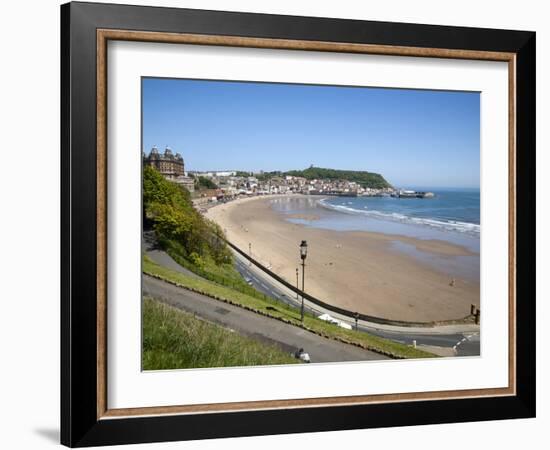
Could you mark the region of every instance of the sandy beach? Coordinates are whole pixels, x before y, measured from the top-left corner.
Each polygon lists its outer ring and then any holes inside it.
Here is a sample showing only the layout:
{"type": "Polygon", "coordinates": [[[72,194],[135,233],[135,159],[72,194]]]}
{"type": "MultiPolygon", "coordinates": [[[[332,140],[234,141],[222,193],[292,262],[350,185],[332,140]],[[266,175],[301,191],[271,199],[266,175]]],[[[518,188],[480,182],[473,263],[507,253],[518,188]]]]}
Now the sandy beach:
{"type": "MultiPolygon", "coordinates": [[[[291,283],[296,284],[296,268],[300,266],[298,245],[305,239],[308,243],[305,291],[328,303],[362,313],[396,320],[427,321],[458,319],[469,314],[471,304],[479,305],[479,280],[469,278],[443,264],[439,267],[423,262],[396,248],[396,241],[413,247],[420,252],[450,261],[454,258],[473,255],[470,250],[446,241],[422,239],[364,231],[339,231],[320,229],[292,223],[270,206],[274,196],[241,199],[212,207],[204,215],[217,223],[225,230],[228,239],[243,250],[248,251],[250,243],[252,256],[291,283]]],[[[315,216],[304,217],[308,220],[315,220],[315,216]]]]}

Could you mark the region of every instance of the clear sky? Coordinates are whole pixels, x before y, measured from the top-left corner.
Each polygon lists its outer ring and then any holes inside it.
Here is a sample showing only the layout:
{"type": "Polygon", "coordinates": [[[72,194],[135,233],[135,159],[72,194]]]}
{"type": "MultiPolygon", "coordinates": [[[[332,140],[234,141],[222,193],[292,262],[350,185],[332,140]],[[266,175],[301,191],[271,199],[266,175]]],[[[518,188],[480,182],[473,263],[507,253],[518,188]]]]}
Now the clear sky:
{"type": "Polygon", "coordinates": [[[144,78],[143,83],[143,150],[148,154],[154,144],[162,151],[166,145],[183,155],[187,171],[226,170],[264,171],[302,169],[311,166],[339,169],[365,170],[380,173],[392,184],[399,187],[421,186],[426,187],[479,187],[480,169],[480,96],[476,93],[261,83],[144,78]]]}

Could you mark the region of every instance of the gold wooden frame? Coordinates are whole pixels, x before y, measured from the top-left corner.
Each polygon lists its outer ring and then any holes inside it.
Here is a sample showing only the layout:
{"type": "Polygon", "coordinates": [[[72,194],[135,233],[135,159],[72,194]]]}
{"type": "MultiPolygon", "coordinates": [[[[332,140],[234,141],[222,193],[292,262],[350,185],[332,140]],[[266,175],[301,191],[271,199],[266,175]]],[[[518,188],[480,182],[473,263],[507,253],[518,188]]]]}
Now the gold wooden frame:
{"type": "Polygon", "coordinates": [[[97,36],[97,338],[97,419],[109,419],[132,416],[144,416],[174,414],[214,413],[249,410],[277,409],[416,401],[505,396],[516,395],[516,237],[516,162],[516,57],[515,53],[379,45],[255,38],[227,36],[150,32],[106,29],[97,29],[97,36]],[[423,57],[499,61],[508,63],[509,83],[509,168],[509,223],[508,227],[509,261],[509,294],[508,387],[500,388],[424,392],[412,393],[371,395],[242,402],[115,409],[109,409],[107,403],[107,295],[106,291],[107,267],[107,219],[107,177],[107,44],[108,40],[114,40],[259,48],[371,54],[398,56],[423,57]]]}

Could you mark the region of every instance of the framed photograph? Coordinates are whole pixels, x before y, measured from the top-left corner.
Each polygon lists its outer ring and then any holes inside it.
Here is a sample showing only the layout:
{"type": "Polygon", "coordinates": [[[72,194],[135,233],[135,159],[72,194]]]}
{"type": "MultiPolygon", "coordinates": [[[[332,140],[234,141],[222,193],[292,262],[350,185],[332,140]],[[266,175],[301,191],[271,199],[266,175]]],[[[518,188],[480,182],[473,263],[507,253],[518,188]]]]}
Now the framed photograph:
{"type": "Polygon", "coordinates": [[[71,447],[535,417],[535,32],[70,2],[61,7],[62,117],[61,442],[71,447]]]}

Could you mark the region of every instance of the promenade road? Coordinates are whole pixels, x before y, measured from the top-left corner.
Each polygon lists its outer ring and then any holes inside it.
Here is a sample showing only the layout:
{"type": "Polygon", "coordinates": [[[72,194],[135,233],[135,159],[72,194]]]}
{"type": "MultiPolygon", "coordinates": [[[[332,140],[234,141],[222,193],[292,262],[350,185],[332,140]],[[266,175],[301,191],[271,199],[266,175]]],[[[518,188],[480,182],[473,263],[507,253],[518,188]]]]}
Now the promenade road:
{"type": "MultiPolygon", "coordinates": [[[[480,356],[480,342],[479,325],[468,324],[448,325],[431,328],[409,327],[401,327],[371,323],[361,320],[357,323],[359,330],[408,345],[416,341],[417,345],[424,347],[429,351],[444,356],[480,356]]],[[[297,298],[296,294],[249,262],[241,255],[234,251],[236,269],[259,291],[273,298],[296,307],[300,307],[301,299],[297,298]]],[[[305,310],[313,315],[317,316],[326,313],[355,327],[354,321],[349,318],[325,309],[306,300],[305,301],[305,310]]]]}

